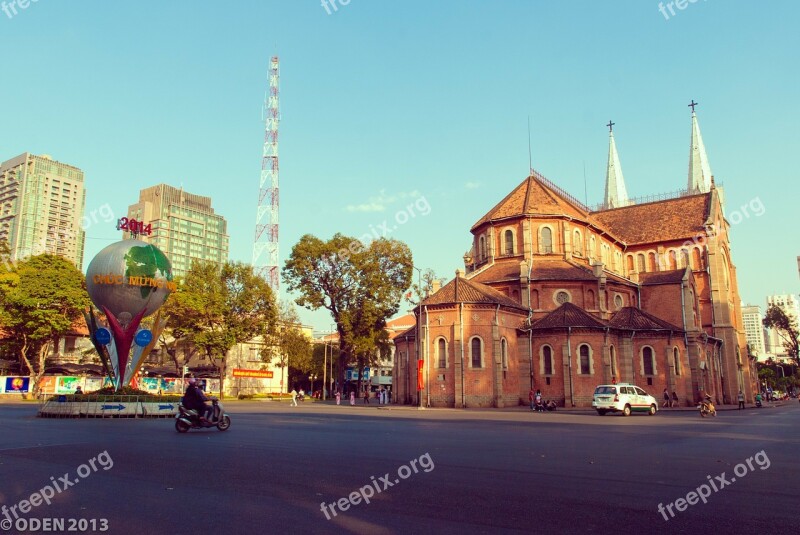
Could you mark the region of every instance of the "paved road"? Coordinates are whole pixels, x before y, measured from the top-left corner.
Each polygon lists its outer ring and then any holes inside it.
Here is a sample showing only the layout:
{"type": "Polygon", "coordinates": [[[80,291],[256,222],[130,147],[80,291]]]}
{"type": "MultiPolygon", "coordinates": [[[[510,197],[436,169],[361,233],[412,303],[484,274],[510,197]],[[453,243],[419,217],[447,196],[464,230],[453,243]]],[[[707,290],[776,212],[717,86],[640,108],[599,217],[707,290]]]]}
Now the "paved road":
{"type": "Polygon", "coordinates": [[[694,412],[665,412],[628,417],[563,412],[540,414],[518,411],[386,410],[305,404],[295,409],[275,402],[230,403],[233,425],[229,431],[203,430],[177,435],[172,420],[59,420],[34,418],[32,405],[0,404],[0,502],[10,507],[66,474],[78,482],[26,514],[26,518],[65,517],[108,520],[108,533],[274,533],[286,531],[316,533],[496,533],[512,532],[565,533],[679,533],[702,529],[704,533],[786,532],[795,522],[800,480],[797,458],[800,442],[800,405],[724,412],[714,419],[702,419],[694,412]],[[714,479],[723,473],[727,485],[681,513],[673,504],[673,518],[665,506],[714,479]],[[324,514],[320,503],[332,504],[363,487],[364,496],[370,493],[376,489],[368,504],[364,501],[324,514]],[[95,468],[80,467],[95,457],[95,468]],[[656,508],[663,503],[667,521],[656,508]],[[416,459],[416,473],[408,463],[416,459]]]}

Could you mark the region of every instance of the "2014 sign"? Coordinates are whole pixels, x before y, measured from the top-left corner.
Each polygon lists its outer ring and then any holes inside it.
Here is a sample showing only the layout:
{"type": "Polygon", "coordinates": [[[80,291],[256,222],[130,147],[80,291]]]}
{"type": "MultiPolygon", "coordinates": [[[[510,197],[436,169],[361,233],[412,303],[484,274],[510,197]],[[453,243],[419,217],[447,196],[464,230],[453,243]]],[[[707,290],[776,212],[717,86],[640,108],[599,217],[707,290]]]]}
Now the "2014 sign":
{"type": "Polygon", "coordinates": [[[133,219],[129,219],[126,217],[118,219],[117,230],[127,231],[134,235],[151,235],[152,231],[152,224],[145,224],[144,222],[133,219]]]}

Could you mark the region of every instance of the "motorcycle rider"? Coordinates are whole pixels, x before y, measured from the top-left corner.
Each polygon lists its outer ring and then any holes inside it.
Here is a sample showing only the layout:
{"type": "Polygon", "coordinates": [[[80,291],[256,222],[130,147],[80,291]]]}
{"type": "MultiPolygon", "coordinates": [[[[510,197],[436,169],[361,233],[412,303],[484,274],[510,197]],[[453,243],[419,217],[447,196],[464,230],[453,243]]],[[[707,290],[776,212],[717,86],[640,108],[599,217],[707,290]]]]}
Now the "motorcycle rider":
{"type": "Polygon", "coordinates": [[[702,398],[701,402],[709,412],[711,412],[715,411],[715,407],[712,401],[712,397],[709,393],[705,392],[702,398]]]}
{"type": "Polygon", "coordinates": [[[210,414],[211,407],[205,403],[210,400],[197,385],[196,379],[191,377],[188,381],[188,386],[183,398],[183,404],[187,409],[196,410],[201,423],[208,423],[207,415],[210,414]]]}

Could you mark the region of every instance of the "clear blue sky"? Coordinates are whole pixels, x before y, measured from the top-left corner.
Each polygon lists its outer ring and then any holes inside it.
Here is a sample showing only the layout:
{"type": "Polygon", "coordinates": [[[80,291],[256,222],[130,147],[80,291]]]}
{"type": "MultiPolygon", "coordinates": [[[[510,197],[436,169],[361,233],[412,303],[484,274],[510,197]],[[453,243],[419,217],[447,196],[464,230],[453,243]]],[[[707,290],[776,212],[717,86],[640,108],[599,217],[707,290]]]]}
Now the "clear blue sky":
{"type": "MultiPolygon", "coordinates": [[[[281,262],[303,233],[327,238],[338,231],[357,237],[394,220],[410,201],[425,198],[431,213],[410,218],[389,234],[410,244],[417,264],[451,279],[471,241],[468,228],[526,176],[528,165],[527,116],[532,118],[533,167],[583,200],[585,164],[589,204],[601,201],[607,153],[607,121],[612,120],[629,193],[634,196],[676,190],[686,185],[690,129],[689,100],[699,100],[698,115],[714,175],[725,185],[728,212],[759,199],[764,215],[744,218],[732,229],[734,258],[743,300],[763,305],[767,294],[798,292],[797,184],[796,151],[800,143],[797,95],[800,5],[793,1],[697,1],[665,18],[654,0],[603,2],[354,0],[329,15],[318,0],[124,2],[38,0],[10,18],[0,11],[3,82],[0,86],[0,161],[30,150],[82,168],[86,174],[87,214],[108,203],[119,217],[138,197],[138,189],[164,182],[213,198],[213,207],[228,219],[232,260],[251,261],[263,131],[261,115],[269,58],[277,51],[281,59],[281,262]]],[[[113,224],[99,222],[89,228],[84,265],[103,247],[120,237],[113,224]]],[[[318,329],[329,328],[326,314],[301,314],[318,329]]]]}

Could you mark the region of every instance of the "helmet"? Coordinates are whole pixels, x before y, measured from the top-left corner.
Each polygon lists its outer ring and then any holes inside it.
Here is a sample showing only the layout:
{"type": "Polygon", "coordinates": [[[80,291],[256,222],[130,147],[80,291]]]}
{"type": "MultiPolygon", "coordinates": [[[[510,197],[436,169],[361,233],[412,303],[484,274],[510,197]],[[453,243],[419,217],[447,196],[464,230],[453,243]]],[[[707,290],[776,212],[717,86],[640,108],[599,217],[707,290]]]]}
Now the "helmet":
{"type": "Polygon", "coordinates": [[[196,384],[196,379],[194,378],[189,378],[188,381],[189,384],[192,385],[196,384]]]}

